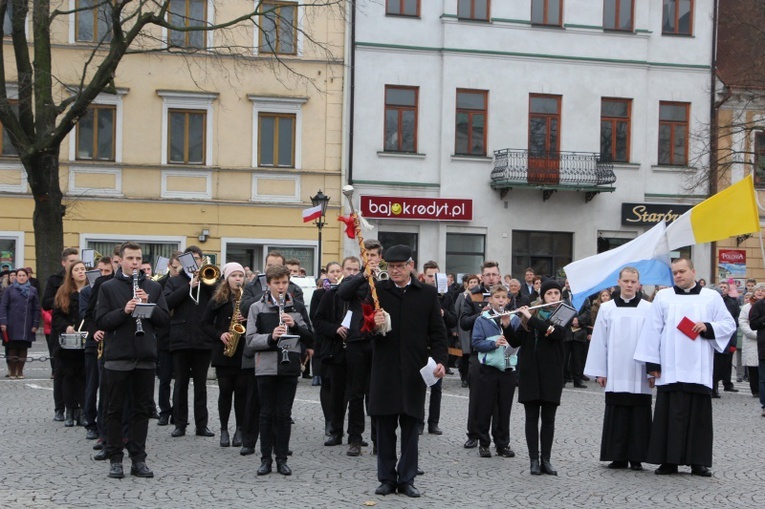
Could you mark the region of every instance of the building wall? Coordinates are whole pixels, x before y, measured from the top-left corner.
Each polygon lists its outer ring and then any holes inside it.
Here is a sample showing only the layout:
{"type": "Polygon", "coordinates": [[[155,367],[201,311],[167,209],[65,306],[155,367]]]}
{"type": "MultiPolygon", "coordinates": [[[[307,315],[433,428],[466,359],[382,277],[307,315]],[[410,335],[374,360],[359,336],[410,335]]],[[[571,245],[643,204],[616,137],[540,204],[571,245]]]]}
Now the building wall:
{"type": "MultiPolygon", "coordinates": [[[[263,244],[265,240],[283,239],[313,251],[317,250],[317,230],[313,223],[302,223],[301,209],[311,206],[310,197],[320,189],[331,198],[328,214],[332,217],[341,200],[344,14],[342,5],[329,8],[298,7],[301,25],[317,43],[312,45],[304,34],[298,34],[298,56],[283,56],[292,72],[269,55],[256,53],[256,27],[248,25],[208,35],[208,45],[237,47],[237,57],[159,52],[125,56],[114,79],[119,95],[101,94],[98,99],[118,104],[117,161],[111,162],[77,160],[74,130],[61,147],[60,182],[68,209],[64,220],[65,244],[84,247],[90,237],[107,235],[117,239],[167,237],[182,239],[181,246],[196,244],[203,228],[211,232],[202,249],[219,256],[226,251],[226,239],[237,239],[238,244],[263,244]],[[205,165],[167,164],[167,105],[207,109],[210,126],[205,165]],[[285,106],[298,114],[295,168],[257,167],[257,110],[271,111],[285,106]]],[[[31,223],[33,205],[21,166],[12,157],[0,160],[0,220],[3,232],[24,232],[24,257],[15,263],[34,266],[34,236],[31,223]]],[[[75,84],[93,46],[74,42],[73,16],[61,16],[52,27],[54,69],[62,83],[75,84]]],[[[231,19],[253,8],[256,2],[238,0],[208,3],[208,19],[219,21],[231,19]]],[[[339,256],[339,227],[332,222],[324,229],[323,258],[339,256]]],[[[163,30],[153,26],[148,32],[159,40],[167,36],[163,30]]],[[[157,41],[140,41],[149,48],[158,48],[157,41]]],[[[12,46],[5,40],[6,59],[12,46]]]]}
{"type": "MultiPolygon", "coordinates": [[[[457,0],[440,2],[421,2],[420,18],[386,16],[384,3],[364,3],[357,27],[355,129],[352,177],[359,194],[473,199],[474,215],[472,222],[409,222],[381,219],[374,222],[376,232],[404,229],[419,233],[419,261],[434,259],[447,266],[446,232],[480,233],[486,236],[486,259],[498,260],[504,272],[509,272],[513,250],[513,230],[572,232],[574,260],[596,254],[598,234],[631,238],[643,233],[647,227],[623,227],[619,217],[622,202],[693,204],[702,197],[687,194],[682,185],[693,169],[657,166],[659,101],[691,102],[690,125],[693,135],[704,135],[709,123],[709,92],[712,31],[712,0],[695,1],[694,37],[662,36],[661,2],[635,2],[634,33],[615,33],[602,30],[602,2],[565,1],[563,28],[531,26],[529,1],[515,0],[491,3],[491,23],[457,20],[457,0]],[[562,95],[560,150],[595,153],[600,150],[600,101],[602,97],[632,98],[631,155],[628,164],[615,164],[615,192],[603,192],[586,204],[583,192],[559,191],[545,202],[539,189],[512,188],[504,197],[490,188],[493,150],[528,148],[529,93],[562,95]],[[419,86],[418,155],[383,153],[384,93],[386,85],[419,86]],[[456,88],[488,90],[487,157],[454,156],[456,88]]],[[[701,142],[689,145],[693,165],[707,164],[701,142]]],[[[708,245],[693,249],[695,263],[708,267],[710,262],[708,245]]]]}

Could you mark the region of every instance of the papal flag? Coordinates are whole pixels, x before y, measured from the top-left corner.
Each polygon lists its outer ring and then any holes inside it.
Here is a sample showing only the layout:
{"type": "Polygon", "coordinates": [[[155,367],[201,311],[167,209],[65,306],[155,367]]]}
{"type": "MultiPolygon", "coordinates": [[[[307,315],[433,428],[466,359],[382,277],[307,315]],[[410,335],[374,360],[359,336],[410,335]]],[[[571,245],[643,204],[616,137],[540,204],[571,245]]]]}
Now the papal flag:
{"type": "Polygon", "coordinates": [[[760,231],[759,213],[753,183],[753,176],[749,176],[698,204],[674,221],[671,225],[667,227],[666,234],[669,250],[674,250],[681,247],[720,240],[736,236],[760,231]]]}

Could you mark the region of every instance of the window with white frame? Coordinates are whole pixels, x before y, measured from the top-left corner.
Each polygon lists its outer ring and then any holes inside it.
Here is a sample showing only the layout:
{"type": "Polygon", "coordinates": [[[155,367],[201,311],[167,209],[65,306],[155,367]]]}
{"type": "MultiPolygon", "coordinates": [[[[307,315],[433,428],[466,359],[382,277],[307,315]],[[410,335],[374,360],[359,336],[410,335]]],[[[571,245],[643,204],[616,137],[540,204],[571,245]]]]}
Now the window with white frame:
{"type": "Polygon", "coordinates": [[[218,93],[208,93],[165,91],[161,90],[157,92],[163,99],[161,164],[212,165],[213,109],[212,103],[218,98],[218,93]]]}
{"type": "Polygon", "coordinates": [[[279,167],[300,169],[301,165],[302,125],[302,107],[308,98],[287,98],[249,95],[249,99],[253,102],[253,151],[252,166],[257,167],[279,167]]]}
{"type": "Polygon", "coordinates": [[[274,251],[280,252],[286,259],[293,258],[300,260],[301,264],[309,273],[315,271],[317,243],[294,240],[264,239],[225,238],[221,240],[221,263],[237,262],[245,267],[249,267],[254,271],[264,272],[266,259],[269,252],[274,251]]]}
{"type": "Polygon", "coordinates": [[[19,267],[25,266],[24,251],[24,232],[10,231],[0,231],[0,270],[4,270],[19,267]]]}
{"type": "MultiPolygon", "coordinates": [[[[151,262],[153,267],[156,263],[157,256],[168,258],[176,251],[186,249],[186,237],[158,236],[147,236],[135,238],[132,235],[129,240],[136,242],[141,245],[143,260],[151,262]]],[[[82,249],[86,248],[93,249],[104,256],[111,256],[114,248],[120,245],[127,240],[124,235],[110,234],[82,234],[80,248],[82,249]]]]}
{"type": "Polygon", "coordinates": [[[74,131],[70,137],[69,151],[71,160],[110,162],[122,162],[123,110],[123,98],[127,93],[127,89],[118,89],[115,94],[105,93],[99,94],[88,109],[86,114],[79,120],[74,131]]]}
{"type": "Polygon", "coordinates": [[[212,45],[212,31],[197,30],[200,28],[212,24],[213,13],[212,2],[208,0],[170,0],[167,17],[170,25],[185,28],[185,30],[168,30],[167,35],[167,43],[169,47],[197,49],[204,49],[212,45]]]}
{"type": "Polygon", "coordinates": [[[74,35],[73,40],[79,42],[110,42],[112,39],[112,20],[113,6],[112,2],[105,2],[102,0],[70,0],[70,9],[74,11],[74,35]]]}

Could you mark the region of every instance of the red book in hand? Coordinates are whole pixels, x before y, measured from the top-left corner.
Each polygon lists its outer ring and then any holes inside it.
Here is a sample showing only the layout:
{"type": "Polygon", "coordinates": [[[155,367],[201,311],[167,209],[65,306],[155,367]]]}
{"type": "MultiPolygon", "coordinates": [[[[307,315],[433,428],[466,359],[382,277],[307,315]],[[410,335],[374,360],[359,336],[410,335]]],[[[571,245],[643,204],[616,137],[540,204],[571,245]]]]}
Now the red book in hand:
{"type": "Polygon", "coordinates": [[[684,317],[681,321],[676,328],[682,332],[691,339],[694,340],[699,336],[698,332],[693,331],[693,327],[695,326],[695,322],[694,322],[687,317],[684,317]]]}

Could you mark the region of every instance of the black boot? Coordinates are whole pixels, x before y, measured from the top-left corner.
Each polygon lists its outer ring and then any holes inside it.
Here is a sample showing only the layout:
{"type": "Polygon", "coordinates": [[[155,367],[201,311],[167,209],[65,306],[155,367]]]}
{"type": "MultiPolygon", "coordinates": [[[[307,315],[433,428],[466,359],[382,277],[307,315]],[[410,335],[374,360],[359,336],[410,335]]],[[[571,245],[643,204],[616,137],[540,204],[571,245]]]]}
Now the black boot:
{"type": "Polygon", "coordinates": [[[66,409],[64,422],[65,427],[73,427],[74,425],[74,417],[73,410],[69,409],[66,409]]]}
{"type": "Polygon", "coordinates": [[[228,447],[232,444],[230,444],[230,439],[228,430],[226,428],[222,428],[220,434],[220,446],[223,447],[228,447]]]}
{"type": "Polygon", "coordinates": [[[83,416],[83,412],[81,408],[79,408],[74,410],[74,416],[76,423],[77,426],[83,426],[84,424],[83,416]]]}
{"type": "Polygon", "coordinates": [[[541,461],[541,469],[544,474],[553,475],[553,476],[557,476],[557,472],[552,466],[548,456],[547,458],[543,457],[541,461]]]}
{"type": "Polygon", "coordinates": [[[234,434],[232,441],[232,446],[235,447],[241,447],[242,445],[242,433],[241,428],[237,427],[234,434]]]}
{"type": "Polygon", "coordinates": [[[538,457],[532,457],[530,463],[530,474],[533,475],[541,475],[541,472],[540,465],[538,457]]]}

